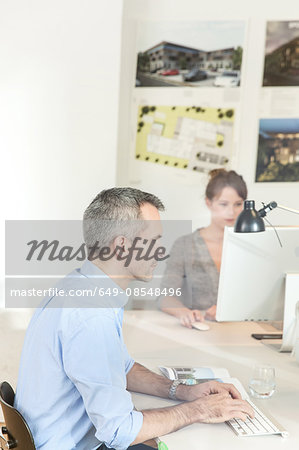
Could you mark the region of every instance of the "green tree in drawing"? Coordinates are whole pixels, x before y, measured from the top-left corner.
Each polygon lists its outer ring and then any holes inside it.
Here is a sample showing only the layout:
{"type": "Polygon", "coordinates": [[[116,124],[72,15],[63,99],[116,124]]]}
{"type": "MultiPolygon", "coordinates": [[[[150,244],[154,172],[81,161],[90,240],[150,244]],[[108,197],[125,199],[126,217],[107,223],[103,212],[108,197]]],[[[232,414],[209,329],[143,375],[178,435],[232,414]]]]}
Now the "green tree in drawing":
{"type": "Polygon", "coordinates": [[[149,71],[149,61],[150,63],[149,55],[145,53],[140,52],[139,54],[138,52],[137,65],[137,71],[149,71]]]}
{"type": "Polygon", "coordinates": [[[242,61],[242,55],[243,51],[242,47],[238,46],[234,51],[233,58],[232,63],[233,61],[233,69],[236,70],[240,70],[242,61]]]}

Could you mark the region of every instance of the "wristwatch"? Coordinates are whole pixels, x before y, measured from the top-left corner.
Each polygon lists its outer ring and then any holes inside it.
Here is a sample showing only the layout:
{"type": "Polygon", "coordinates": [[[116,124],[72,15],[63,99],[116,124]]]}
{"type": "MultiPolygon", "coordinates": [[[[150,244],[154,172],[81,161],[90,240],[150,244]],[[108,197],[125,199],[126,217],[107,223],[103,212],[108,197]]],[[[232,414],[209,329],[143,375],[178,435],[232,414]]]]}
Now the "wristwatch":
{"type": "Polygon", "coordinates": [[[173,400],[177,400],[176,393],[178,385],[182,384],[186,384],[182,381],[177,379],[176,381],[175,379],[169,389],[168,393],[168,397],[173,400]]]}

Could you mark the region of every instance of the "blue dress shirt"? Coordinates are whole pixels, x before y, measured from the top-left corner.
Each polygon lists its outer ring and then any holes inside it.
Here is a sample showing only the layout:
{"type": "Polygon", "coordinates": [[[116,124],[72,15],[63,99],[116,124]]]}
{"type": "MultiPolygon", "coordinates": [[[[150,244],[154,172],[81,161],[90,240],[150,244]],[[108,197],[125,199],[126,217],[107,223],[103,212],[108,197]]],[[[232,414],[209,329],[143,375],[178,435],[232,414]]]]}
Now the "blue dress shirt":
{"type": "Polygon", "coordinates": [[[37,309],[29,325],[24,342],[15,401],[15,406],[24,416],[32,432],[37,449],[46,450],[62,449],[67,450],[95,450],[102,443],[117,450],[126,449],[134,440],[142,427],[143,417],[141,412],[134,411],[130,393],[126,389],[126,375],[135,363],[127,352],[122,334],[123,307],[118,307],[127,301],[124,291],[92,263],[87,260],[81,268],[71,273],[59,284],[59,292],[65,290],[67,296],[61,297],[57,295],[45,299],[41,308],[37,309]],[[100,290],[113,289],[119,295],[113,296],[96,294],[100,290]],[[86,291],[95,293],[91,298],[86,291]],[[76,292],[69,290],[75,286],[76,292]]]}

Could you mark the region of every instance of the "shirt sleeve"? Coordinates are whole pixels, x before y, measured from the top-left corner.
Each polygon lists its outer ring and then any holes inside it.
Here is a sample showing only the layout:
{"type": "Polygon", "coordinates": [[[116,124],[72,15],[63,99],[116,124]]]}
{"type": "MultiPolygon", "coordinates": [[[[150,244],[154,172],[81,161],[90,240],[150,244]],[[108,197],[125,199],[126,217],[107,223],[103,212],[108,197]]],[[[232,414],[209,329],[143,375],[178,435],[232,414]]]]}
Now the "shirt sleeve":
{"type": "Polygon", "coordinates": [[[125,360],[125,370],[126,376],[130,370],[133,366],[135,362],[133,358],[129,355],[126,345],[123,342],[123,352],[125,360]]]}
{"type": "Polygon", "coordinates": [[[134,441],[141,428],[143,421],[143,414],[134,410],[130,393],[126,389],[126,374],[131,368],[134,362],[129,355],[119,334],[112,318],[101,314],[95,314],[95,316],[83,321],[75,332],[70,336],[66,336],[63,345],[63,362],[66,373],[78,390],[83,400],[86,411],[96,430],[96,438],[107,446],[119,450],[124,450],[134,441]]]}

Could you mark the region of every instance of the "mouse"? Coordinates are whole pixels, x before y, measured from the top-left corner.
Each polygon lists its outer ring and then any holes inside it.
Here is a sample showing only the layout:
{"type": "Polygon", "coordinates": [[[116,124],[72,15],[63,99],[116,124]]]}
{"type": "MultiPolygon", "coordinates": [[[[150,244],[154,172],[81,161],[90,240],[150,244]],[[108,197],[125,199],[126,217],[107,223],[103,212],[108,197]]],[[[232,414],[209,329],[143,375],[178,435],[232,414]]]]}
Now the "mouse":
{"type": "Polygon", "coordinates": [[[192,327],[198,330],[202,331],[206,331],[210,329],[209,325],[203,322],[193,322],[192,325],[192,327]]]}

